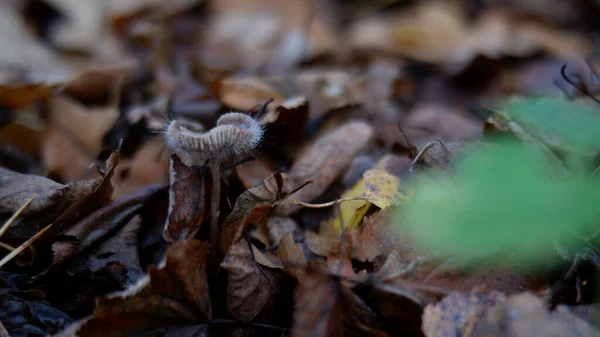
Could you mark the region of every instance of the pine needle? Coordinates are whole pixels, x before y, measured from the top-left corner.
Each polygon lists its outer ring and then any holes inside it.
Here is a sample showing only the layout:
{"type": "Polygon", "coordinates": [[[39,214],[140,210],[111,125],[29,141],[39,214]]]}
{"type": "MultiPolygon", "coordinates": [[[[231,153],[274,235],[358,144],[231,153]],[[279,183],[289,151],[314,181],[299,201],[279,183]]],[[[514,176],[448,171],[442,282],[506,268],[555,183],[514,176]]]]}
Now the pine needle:
{"type": "Polygon", "coordinates": [[[25,209],[25,208],[29,206],[34,199],[38,196],[38,194],[34,194],[11,216],[11,218],[6,221],[0,229],[0,238],[7,231],[12,224],[17,218],[25,209]]]}
{"type": "Polygon", "coordinates": [[[16,248],[10,253],[0,260],[0,268],[3,266],[24,250],[29,247],[32,243],[40,237],[53,226],[54,223],[51,223],[39,232],[16,248]]]}

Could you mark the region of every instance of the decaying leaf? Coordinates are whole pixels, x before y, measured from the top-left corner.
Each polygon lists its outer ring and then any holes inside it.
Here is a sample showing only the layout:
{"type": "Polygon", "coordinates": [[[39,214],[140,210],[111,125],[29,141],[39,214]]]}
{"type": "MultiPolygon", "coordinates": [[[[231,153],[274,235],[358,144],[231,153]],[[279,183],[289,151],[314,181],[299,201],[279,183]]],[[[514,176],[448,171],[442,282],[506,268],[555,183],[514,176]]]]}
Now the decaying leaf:
{"type": "Polygon", "coordinates": [[[361,226],[355,228],[349,231],[347,236],[351,247],[352,257],[360,261],[373,261],[378,257],[382,255],[386,256],[388,252],[399,247],[396,235],[387,224],[387,220],[388,214],[379,212],[365,218],[361,226]]]}
{"type": "Polygon", "coordinates": [[[266,101],[270,99],[274,100],[275,104],[280,104],[282,97],[273,87],[267,83],[256,78],[246,77],[241,78],[230,78],[222,80],[219,84],[220,98],[224,104],[238,111],[245,111],[253,107],[261,105],[266,101]]]}
{"type": "Polygon", "coordinates": [[[289,191],[286,176],[277,172],[264,180],[261,185],[247,190],[237,198],[234,207],[232,211],[223,222],[220,237],[220,242],[222,251],[226,252],[232,244],[237,243],[242,237],[244,231],[254,224],[254,222],[261,220],[266,220],[265,215],[270,212],[276,202],[286,195],[286,191],[289,191]]]}
{"type": "Polygon", "coordinates": [[[227,308],[229,313],[237,319],[243,322],[249,322],[270,303],[273,304],[274,298],[277,294],[278,290],[278,282],[276,276],[266,269],[264,269],[257,264],[253,258],[249,243],[245,240],[242,240],[232,245],[220,266],[228,272],[227,299],[227,308]]]}
{"type": "Polygon", "coordinates": [[[292,275],[297,279],[300,280],[305,277],[305,272],[302,268],[307,264],[307,260],[301,245],[297,243],[295,243],[293,238],[290,233],[285,233],[281,238],[278,249],[278,255],[285,265],[290,266],[283,269],[292,275]]]}
{"type": "Polygon", "coordinates": [[[428,337],[451,337],[468,336],[472,330],[474,325],[482,316],[487,309],[505,300],[504,293],[496,292],[487,293],[478,288],[474,288],[469,294],[459,293],[452,293],[447,296],[440,302],[436,304],[430,304],[424,309],[423,318],[423,332],[428,337]]]}
{"type": "Polygon", "coordinates": [[[176,243],[167,250],[165,264],[159,268],[151,267],[148,272],[149,275],[127,290],[98,299],[94,314],[80,322],[80,324],[62,333],[61,336],[123,336],[150,328],[173,324],[181,324],[199,322],[205,322],[212,318],[212,310],[206,271],[206,257],[208,253],[208,246],[196,240],[184,240],[176,243]]]}
{"type": "Polygon", "coordinates": [[[52,246],[53,252],[53,268],[66,261],[82,250],[96,243],[104,241],[115,229],[121,228],[127,224],[133,215],[139,211],[143,203],[157,191],[161,189],[162,185],[154,185],[139,191],[131,195],[116,202],[110,204],[97,210],[70,228],[61,233],[61,240],[54,242],[52,246]]]}
{"type": "Polygon", "coordinates": [[[529,292],[511,296],[501,303],[489,308],[475,324],[469,336],[480,336],[484,334],[492,337],[509,336],[522,337],[535,335],[552,337],[565,336],[572,336],[595,337],[600,336],[600,332],[592,324],[575,315],[563,306],[559,306],[551,312],[540,298],[529,292]]]}
{"type": "Polygon", "coordinates": [[[172,242],[193,238],[198,232],[205,218],[206,203],[205,178],[203,167],[189,167],[183,164],[176,155],[172,155],[170,163],[169,212],[163,235],[166,240],[172,242]]]}
{"type": "MultiPolygon", "coordinates": [[[[313,182],[295,194],[294,198],[301,201],[308,202],[322,194],[324,190],[347,169],[354,156],[370,141],[374,131],[370,125],[364,122],[348,122],[317,141],[299,155],[298,159],[288,173],[293,185],[299,185],[311,179],[313,182]]],[[[295,204],[285,203],[278,207],[277,214],[290,215],[298,211],[301,207],[295,204]]]]}
{"type": "Polygon", "coordinates": [[[118,154],[116,154],[107,162],[106,175],[102,178],[75,182],[63,185],[43,177],[23,174],[0,168],[3,182],[0,197],[2,204],[0,208],[0,214],[7,218],[34,194],[39,195],[13,225],[12,229],[7,232],[6,236],[21,237],[30,237],[53,221],[62,223],[51,230],[54,232],[63,229],[71,222],[87,214],[110,199],[112,192],[110,181],[114,169],[118,162],[118,154]],[[23,222],[26,226],[21,225],[23,222]]]}
{"type": "Polygon", "coordinates": [[[138,214],[128,221],[126,225],[98,247],[88,253],[88,256],[83,263],[87,266],[94,272],[100,270],[110,263],[117,263],[122,265],[126,271],[130,284],[126,284],[127,286],[131,285],[141,278],[144,274],[141,268],[137,246],[138,233],[141,225],[141,219],[138,214]]]}
{"type": "Polygon", "coordinates": [[[341,319],[339,309],[337,306],[341,290],[340,284],[328,276],[317,272],[308,273],[301,281],[295,292],[295,299],[297,307],[294,314],[294,320],[292,328],[292,337],[325,336],[341,336],[342,332],[341,319]]]}

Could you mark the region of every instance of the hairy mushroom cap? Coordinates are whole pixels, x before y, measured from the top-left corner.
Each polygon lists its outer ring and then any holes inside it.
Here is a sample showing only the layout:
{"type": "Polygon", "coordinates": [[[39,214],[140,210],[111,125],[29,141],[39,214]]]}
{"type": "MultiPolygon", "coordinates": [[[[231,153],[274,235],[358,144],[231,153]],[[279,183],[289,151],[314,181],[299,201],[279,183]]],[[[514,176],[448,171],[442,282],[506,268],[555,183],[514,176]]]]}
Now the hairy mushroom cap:
{"type": "Polygon", "coordinates": [[[199,166],[204,165],[208,162],[215,162],[220,163],[250,151],[258,146],[263,136],[264,131],[259,123],[251,117],[242,113],[233,112],[222,115],[218,120],[215,127],[207,132],[195,132],[190,130],[176,121],[170,123],[165,132],[166,144],[181,160],[186,166],[199,166]]]}

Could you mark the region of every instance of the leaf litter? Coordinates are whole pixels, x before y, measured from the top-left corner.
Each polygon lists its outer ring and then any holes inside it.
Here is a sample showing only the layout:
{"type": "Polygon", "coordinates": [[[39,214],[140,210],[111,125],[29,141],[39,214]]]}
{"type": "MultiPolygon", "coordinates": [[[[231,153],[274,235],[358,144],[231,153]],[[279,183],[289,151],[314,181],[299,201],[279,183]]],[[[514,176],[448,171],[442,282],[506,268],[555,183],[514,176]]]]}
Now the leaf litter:
{"type": "Polygon", "coordinates": [[[552,0],[527,3],[482,1],[372,2],[240,0],[224,1],[48,1],[2,1],[0,40],[7,46],[0,55],[0,336],[469,336],[598,336],[600,293],[597,174],[599,161],[597,52],[591,37],[599,4],[589,1],[568,9],[552,0]]]}

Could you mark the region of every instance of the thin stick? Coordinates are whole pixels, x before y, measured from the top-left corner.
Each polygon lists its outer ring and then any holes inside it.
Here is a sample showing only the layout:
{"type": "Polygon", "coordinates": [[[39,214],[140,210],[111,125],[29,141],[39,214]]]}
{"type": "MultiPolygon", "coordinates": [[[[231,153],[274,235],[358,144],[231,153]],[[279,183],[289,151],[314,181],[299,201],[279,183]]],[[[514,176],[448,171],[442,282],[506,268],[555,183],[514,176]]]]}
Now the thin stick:
{"type": "Polygon", "coordinates": [[[218,217],[220,202],[220,186],[221,182],[220,173],[220,163],[216,161],[216,162],[211,163],[210,169],[211,167],[212,185],[213,183],[212,189],[211,212],[211,222],[210,233],[211,241],[214,252],[218,254],[220,250],[219,237],[218,217]]]}
{"type": "Polygon", "coordinates": [[[32,243],[40,237],[53,226],[54,223],[51,223],[39,232],[29,239],[23,243],[10,253],[0,260],[0,268],[3,266],[24,250],[29,247],[32,243]]]}
{"type": "Polygon", "coordinates": [[[412,172],[418,160],[424,155],[427,150],[433,146],[436,142],[440,144],[443,148],[447,150],[443,142],[444,141],[438,140],[440,139],[435,139],[435,140],[428,143],[424,148],[420,150],[411,163],[411,165],[408,172],[412,172]]]}
{"type": "Polygon", "coordinates": [[[2,323],[0,320],[0,337],[11,337],[9,332],[8,331],[2,323]]]}
{"type": "Polygon", "coordinates": [[[339,199],[329,202],[319,204],[315,204],[307,203],[300,201],[293,199],[295,200],[290,200],[290,203],[293,204],[298,205],[309,208],[323,208],[330,207],[342,202],[349,201],[355,201],[360,200],[369,201],[367,198],[363,197],[354,197],[350,198],[343,198],[339,199]]]}
{"type": "Polygon", "coordinates": [[[0,248],[3,248],[9,251],[14,251],[15,249],[14,247],[5,243],[0,242],[0,248]]]}
{"type": "Polygon", "coordinates": [[[25,209],[25,208],[29,206],[34,199],[39,195],[37,194],[33,194],[16,212],[12,215],[10,219],[8,219],[0,229],[0,237],[2,237],[12,224],[17,218],[25,209]]]}

